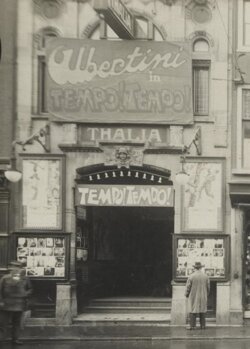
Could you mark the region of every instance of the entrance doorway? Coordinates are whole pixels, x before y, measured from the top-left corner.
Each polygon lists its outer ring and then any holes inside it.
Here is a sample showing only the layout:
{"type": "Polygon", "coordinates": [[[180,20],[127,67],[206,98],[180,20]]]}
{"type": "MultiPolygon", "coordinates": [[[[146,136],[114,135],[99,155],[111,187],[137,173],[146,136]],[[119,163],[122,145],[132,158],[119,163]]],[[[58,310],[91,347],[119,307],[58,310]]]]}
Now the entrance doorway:
{"type": "Polygon", "coordinates": [[[171,297],[172,265],[172,235],[174,231],[174,208],[150,207],[88,207],[81,208],[86,212],[77,219],[77,229],[87,242],[88,255],[87,262],[78,257],[77,266],[79,299],[85,300],[98,297],[171,297]]]}

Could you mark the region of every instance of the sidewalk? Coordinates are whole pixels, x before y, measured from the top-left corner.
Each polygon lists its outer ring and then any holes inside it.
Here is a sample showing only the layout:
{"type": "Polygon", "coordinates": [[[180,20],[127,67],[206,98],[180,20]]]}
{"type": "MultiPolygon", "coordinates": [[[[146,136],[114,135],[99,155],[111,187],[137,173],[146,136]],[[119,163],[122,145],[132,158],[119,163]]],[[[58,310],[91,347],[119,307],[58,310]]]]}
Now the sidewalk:
{"type": "MultiPolygon", "coordinates": [[[[210,326],[205,330],[196,329],[192,331],[188,330],[184,327],[158,326],[151,327],[153,326],[132,327],[127,328],[124,326],[119,325],[115,326],[107,326],[98,327],[93,324],[90,326],[81,326],[77,325],[67,326],[54,326],[48,325],[40,326],[27,326],[22,332],[22,338],[25,340],[66,340],[97,341],[138,340],[162,341],[167,340],[209,340],[238,339],[250,339],[250,326],[228,326],[226,327],[210,326]]],[[[10,338],[8,333],[5,338],[6,339],[10,338]]]]}

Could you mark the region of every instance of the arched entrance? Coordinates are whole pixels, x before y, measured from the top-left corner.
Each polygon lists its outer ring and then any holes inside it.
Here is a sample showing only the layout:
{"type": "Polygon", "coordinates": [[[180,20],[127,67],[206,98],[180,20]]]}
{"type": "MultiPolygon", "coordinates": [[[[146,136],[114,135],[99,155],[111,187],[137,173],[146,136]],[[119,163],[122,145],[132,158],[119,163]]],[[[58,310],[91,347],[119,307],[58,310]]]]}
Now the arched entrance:
{"type": "Polygon", "coordinates": [[[172,235],[174,231],[174,198],[172,182],[170,180],[170,171],[150,166],[131,166],[127,168],[117,168],[117,166],[105,166],[101,164],[78,169],[76,183],[77,246],[77,261],[78,303],[80,311],[89,299],[99,297],[171,297],[172,265],[172,235]]]}

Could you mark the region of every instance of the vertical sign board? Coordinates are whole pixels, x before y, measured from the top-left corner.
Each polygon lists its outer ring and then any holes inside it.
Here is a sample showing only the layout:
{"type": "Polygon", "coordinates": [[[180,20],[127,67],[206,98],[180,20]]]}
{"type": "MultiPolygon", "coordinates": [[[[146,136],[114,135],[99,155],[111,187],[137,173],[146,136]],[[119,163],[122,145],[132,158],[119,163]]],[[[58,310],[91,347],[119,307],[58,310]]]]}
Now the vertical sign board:
{"type": "Polygon", "coordinates": [[[126,6],[119,0],[94,0],[94,9],[105,17],[105,20],[109,25],[117,34],[120,38],[127,39],[134,39],[134,18],[132,14],[126,6]]]}
{"type": "Polygon", "coordinates": [[[116,41],[106,41],[84,40],[59,38],[50,41],[47,48],[48,100],[48,108],[54,121],[85,122],[109,122],[143,123],[174,124],[185,125],[193,123],[192,100],[192,83],[190,45],[186,43],[153,42],[130,40],[116,41]]]}

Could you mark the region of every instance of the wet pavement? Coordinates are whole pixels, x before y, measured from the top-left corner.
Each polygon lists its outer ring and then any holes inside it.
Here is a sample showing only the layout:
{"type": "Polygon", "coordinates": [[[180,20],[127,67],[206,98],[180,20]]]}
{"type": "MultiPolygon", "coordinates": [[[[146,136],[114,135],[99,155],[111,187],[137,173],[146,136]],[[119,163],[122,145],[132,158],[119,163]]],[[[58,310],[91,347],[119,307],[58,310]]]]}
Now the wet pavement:
{"type": "Polygon", "coordinates": [[[9,343],[0,343],[0,349],[11,349],[15,348],[30,349],[100,349],[236,349],[249,349],[250,345],[250,339],[226,340],[188,340],[189,341],[181,340],[139,340],[137,341],[133,340],[131,341],[125,339],[121,341],[105,341],[101,340],[91,341],[50,341],[36,342],[34,341],[26,342],[21,346],[14,346],[9,343]]]}

